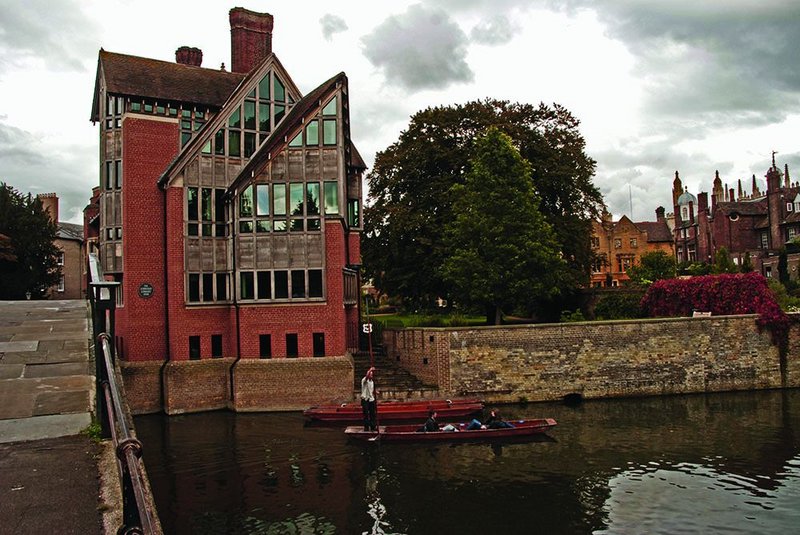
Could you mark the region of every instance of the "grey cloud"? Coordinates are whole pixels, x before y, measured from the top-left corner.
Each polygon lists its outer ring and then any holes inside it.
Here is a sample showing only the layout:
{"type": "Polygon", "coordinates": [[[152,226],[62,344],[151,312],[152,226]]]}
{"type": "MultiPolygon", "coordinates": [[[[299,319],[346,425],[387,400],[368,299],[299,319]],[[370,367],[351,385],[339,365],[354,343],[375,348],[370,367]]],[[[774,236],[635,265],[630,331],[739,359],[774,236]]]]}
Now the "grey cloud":
{"type": "Polygon", "coordinates": [[[517,34],[521,31],[520,25],[513,21],[503,14],[498,14],[489,18],[481,20],[471,31],[470,36],[473,40],[479,43],[489,45],[499,45],[508,43],[517,34]]]}
{"type": "Polygon", "coordinates": [[[796,60],[797,44],[800,40],[800,4],[793,0],[775,1],[767,4],[746,0],[735,0],[719,4],[684,0],[656,3],[641,3],[622,1],[595,3],[588,0],[575,0],[567,2],[547,2],[556,9],[593,9],[611,37],[620,40],[637,59],[636,72],[651,84],[647,105],[653,111],[663,114],[691,114],[706,111],[709,115],[734,113],[736,120],[746,124],[780,120],[789,113],[800,110],[800,65],[796,60]]]}
{"type": "Polygon", "coordinates": [[[82,71],[88,68],[83,64],[84,58],[95,57],[98,28],[83,12],[81,2],[74,0],[67,0],[56,2],[45,0],[28,0],[21,2],[14,0],[0,0],[0,72],[31,57],[42,57],[48,68],[62,71],[69,70],[82,71]]]}
{"type": "Polygon", "coordinates": [[[364,56],[376,67],[382,69],[389,82],[398,84],[410,90],[433,89],[442,89],[454,83],[471,81],[474,75],[466,61],[468,38],[444,10],[436,8],[431,9],[418,4],[412,6],[403,14],[390,16],[370,33],[362,38],[364,56]]]}
{"type": "Polygon", "coordinates": [[[28,132],[0,121],[0,182],[5,182],[24,193],[36,194],[54,192],[58,194],[60,201],[60,220],[65,221],[80,222],[82,210],[87,203],[96,182],[97,171],[95,161],[90,155],[96,154],[96,146],[86,146],[70,145],[54,150],[39,139],[28,132]]]}
{"type": "Polygon", "coordinates": [[[333,35],[347,30],[348,28],[345,20],[338,16],[331,14],[325,14],[319,21],[321,26],[323,35],[326,40],[330,41],[333,35]]]}

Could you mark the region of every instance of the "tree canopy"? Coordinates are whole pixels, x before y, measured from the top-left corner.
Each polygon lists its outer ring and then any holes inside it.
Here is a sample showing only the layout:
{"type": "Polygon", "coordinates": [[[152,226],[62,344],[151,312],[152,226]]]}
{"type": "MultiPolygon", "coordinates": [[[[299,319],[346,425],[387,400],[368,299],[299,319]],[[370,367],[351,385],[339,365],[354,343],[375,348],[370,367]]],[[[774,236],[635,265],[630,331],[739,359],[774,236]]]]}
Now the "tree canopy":
{"type": "Polygon", "coordinates": [[[663,251],[652,251],[642,255],[638,264],[631,267],[627,270],[627,273],[633,283],[640,286],[646,286],[658,280],[673,278],[676,276],[676,263],[674,257],[663,251]]]}
{"type": "Polygon", "coordinates": [[[522,157],[530,163],[530,179],[538,198],[539,210],[553,230],[559,251],[565,261],[563,286],[573,288],[586,283],[592,259],[590,243],[592,217],[596,217],[602,205],[602,196],[592,182],[596,163],[584,153],[585,142],[579,131],[579,121],[566,109],[558,105],[530,105],[488,99],[464,104],[429,108],[415,114],[396,142],[377,155],[373,169],[367,177],[371,200],[365,211],[365,234],[361,244],[366,273],[380,290],[391,295],[403,296],[407,303],[420,307],[429,306],[437,296],[448,297],[451,285],[444,280],[442,266],[451,253],[442,231],[453,219],[453,203],[459,191],[452,186],[465,183],[475,149],[475,141],[492,125],[509,136],[522,157]]]}
{"type": "Polygon", "coordinates": [[[722,246],[715,254],[715,261],[711,268],[711,272],[714,274],[731,273],[735,273],[739,272],[739,268],[733,261],[726,247],[722,246]]]}
{"type": "Polygon", "coordinates": [[[504,308],[523,306],[531,299],[541,298],[549,299],[558,293],[566,265],[559,256],[559,247],[552,229],[539,211],[539,202],[530,179],[530,164],[520,156],[509,137],[493,126],[477,143],[464,184],[455,184],[450,191],[454,199],[451,222],[446,226],[444,244],[449,253],[441,268],[442,278],[451,285],[453,298],[459,302],[484,309],[487,313],[487,323],[499,325],[504,308]]]}
{"type": "Polygon", "coordinates": [[[27,291],[35,298],[44,297],[49,289],[59,281],[60,269],[57,263],[58,249],[54,243],[57,229],[55,224],[43,209],[40,201],[29,194],[24,195],[5,183],[0,183],[0,299],[24,299],[27,291]]]}

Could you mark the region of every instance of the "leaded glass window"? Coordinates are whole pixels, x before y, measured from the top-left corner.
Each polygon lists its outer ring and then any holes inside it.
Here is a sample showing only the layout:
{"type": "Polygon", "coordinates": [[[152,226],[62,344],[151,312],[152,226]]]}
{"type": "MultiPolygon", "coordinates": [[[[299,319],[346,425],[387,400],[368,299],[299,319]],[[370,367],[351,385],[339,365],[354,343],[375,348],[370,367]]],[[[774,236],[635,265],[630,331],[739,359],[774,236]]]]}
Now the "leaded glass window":
{"type": "Polygon", "coordinates": [[[338,184],[334,181],[325,181],[324,187],[325,214],[339,214],[338,199],[338,184]]]}

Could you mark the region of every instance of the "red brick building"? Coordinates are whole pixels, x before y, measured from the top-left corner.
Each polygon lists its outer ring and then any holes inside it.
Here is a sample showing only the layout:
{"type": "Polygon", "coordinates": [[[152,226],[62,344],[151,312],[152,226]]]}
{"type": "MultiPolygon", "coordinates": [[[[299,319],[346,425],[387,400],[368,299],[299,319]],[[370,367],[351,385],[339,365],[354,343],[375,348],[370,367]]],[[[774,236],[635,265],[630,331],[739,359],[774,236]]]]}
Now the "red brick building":
{"type": "Polygon", "coordinates": [[[624,286],[630,279],[626,271],[631,267],[640,263],[641,256],[647,253],[662,251],[671,256],[673,255],[672,235],[666,221],[664,207],[659,207],[656,211],[656,222],[633,222],[626,216],[622,216],[619,221],[613,223],[611,213],[605,212],[601,221],[594,221],[591,243],[595,259],[592,269],[590,284],[596,288],[624,286]]]}
{"type": "Polygon", "coordinates": [[[61,272],[59,282],[49,290],[48,298],[56,300],[71,299],[86,299],[86,282],[84,270],[85,248],[83,229],[81,225],[59,221],[59,197],[55,192],[36,195],[42,204],[43,210],[49,213],[51,220],[55,223],[57,228],[54,243],[60,252],[57,259],[61,272]]]}
{"type": "Polygon", "coordinates": [[[777,277],[779,258],[783,251],[787,254],[788,268],[791,278],[797,278],[800,258],[795,240],[800,234],[800,185],[791,182],[787,164],[782,173],[773,160],[772,166],[766,172],[766,192],[760,191],[754,174],[750,193],[746,192],[739,180],[736,190],[723,183],[718,171],[714,175],[710,206],[707,192],[702,192],[696,197],[683,188],[677,171],[673,183],[673,200],[675,212],[674,241],[678,264],[688,262],[713,263],[717,253],[722,247],[726,248],[735,264],[741,265],[748,254],[754,269],[769,277],[777,277]]]}
{"type": "MultiPolygon", "coordinates": [[[[236,7],[230,11],[232,70],[201,68],[202,51],[181,46],[173,63],[100,50],[91,119],[100,123],[100,192],[98,200],[98,257],[105,276],[121,283],[117,316],[118,349],[124,360],[177,364],[190,360],[233,359],[225,374],[236,383],[232,369],[240,359],[343,358],[357,347],[362,181],[365,165],[350,139],[348,78],[341,72],[303,96],[271,48],[273,17],[236,7]]],[[[292,398],[308,386],[286,386],[282,395],[292,398]]],[[[260,406],[276,405],[275,400],[264,399],[260,406]]],[[[234,384],[229,403],[237,404],[234,384]]],[[[352,392],[352,369],[347,387],[352,392]]]]}

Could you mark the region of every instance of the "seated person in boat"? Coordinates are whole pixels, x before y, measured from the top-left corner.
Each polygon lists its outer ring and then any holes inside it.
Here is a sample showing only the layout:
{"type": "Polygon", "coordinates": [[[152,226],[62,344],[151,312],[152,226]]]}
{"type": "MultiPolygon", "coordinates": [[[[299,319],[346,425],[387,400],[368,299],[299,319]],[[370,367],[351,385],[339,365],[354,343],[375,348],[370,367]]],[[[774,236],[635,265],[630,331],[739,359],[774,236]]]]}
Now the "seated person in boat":
{"type": "Polygon", "coordinates": [[[492,410],[488,419],[484,422],[483,427],[490,429],[513,428],[514,426],[508,422],[505,421],[502,416],[498,410],[492,410]]]}
{"type": "Polygon", "coordinates": [[[438,423],[436,419],[438,413],[434,410],[429,410],[429,416],[425,423],[418,431],[423,432],[434,432],[439,431],[438,423]]]}
{"type": "Polygon", "coordinates": [[[503,420],[503,419],[499,411],[495,410],[491,410],[490,415],[483,424],[478,419],[473,419],[468,426],[467,430],[487,429],[510,428],[514,427],[513,425],[503,420]]]}

